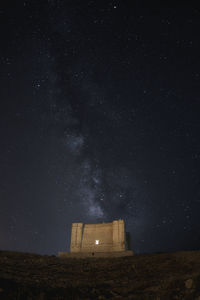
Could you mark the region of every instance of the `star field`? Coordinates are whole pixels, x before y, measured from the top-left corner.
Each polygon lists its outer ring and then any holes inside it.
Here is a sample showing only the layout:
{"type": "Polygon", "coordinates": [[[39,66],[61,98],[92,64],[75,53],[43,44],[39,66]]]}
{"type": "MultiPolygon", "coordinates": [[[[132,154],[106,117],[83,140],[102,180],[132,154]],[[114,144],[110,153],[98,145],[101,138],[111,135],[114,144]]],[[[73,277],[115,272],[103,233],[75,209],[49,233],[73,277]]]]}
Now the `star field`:
{"type": "Polygon", "coordinates": [[[194,2],[178,4],[142,1],[64,1],[60,0],[38,1],[26,0],[14,5],[0,4],[1,29],[0,66],[0,142],[0,249],[34,252],[44,254],[55,254],[59,251],[69,250],[71,222],[93,223],[110,221],[121,218],[125,219],[126,229],[130,232],[132,248],[136,253],[200,249],[199,221],[200,207],[200,142],[199,134],[200,124],[200,76],[199,41],[200,9],[194,2]]]}

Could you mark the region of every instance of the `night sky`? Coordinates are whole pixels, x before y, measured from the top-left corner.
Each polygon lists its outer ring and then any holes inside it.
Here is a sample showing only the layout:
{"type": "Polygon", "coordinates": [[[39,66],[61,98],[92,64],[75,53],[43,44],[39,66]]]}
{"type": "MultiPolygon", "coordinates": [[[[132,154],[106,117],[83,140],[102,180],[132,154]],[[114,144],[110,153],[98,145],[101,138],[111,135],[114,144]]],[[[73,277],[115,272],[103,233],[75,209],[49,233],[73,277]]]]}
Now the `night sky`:
{"type": "Polygon", "coordinates": [[[200,8],[192,1],[171,1],[95,0],[62,0],[28,1],[1,1],[0,8],[0,155],[0,249],[50,254],[69,250],[71,222],[97,223],[106,222],[122,218],[126,221],[126,231],[130,231],[132,249],[137,253],[200,249],[200,44],[200,8]]]}

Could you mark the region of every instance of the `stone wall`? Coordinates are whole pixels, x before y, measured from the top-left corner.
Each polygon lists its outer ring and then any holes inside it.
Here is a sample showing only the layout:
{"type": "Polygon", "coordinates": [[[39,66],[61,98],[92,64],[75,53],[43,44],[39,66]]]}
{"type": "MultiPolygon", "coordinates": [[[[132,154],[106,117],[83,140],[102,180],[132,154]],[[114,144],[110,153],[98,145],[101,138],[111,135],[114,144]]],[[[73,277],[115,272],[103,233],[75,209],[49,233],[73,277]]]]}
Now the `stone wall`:
{"type": "Polygon", "coordinates": [[[103,223],[101,224],[88,224],[84,225],[83,231],[83,235],[81,251],[84,252],[103,252],[112,251],[113,242],[112,240],[113,232],[112,223],[103,223]]]}
{"type": "Polygon", "coordinates": [[[122,220],[112,221],[113,225],[113,251],[124,251],[125,249],[125,238],[124,221],[122,220]]]}
{"type": "Polygon", "coordinates": [[[71,241],[70,248],[70,252],[79,252],[81,251],[82,235],[83,227],[83,223],[72,223],[71,241]]]}
{"type": "Polygon", "coordinates": [[[72,226],[71,240],[70,251],[71,253],[84,252],[84,253],[89,252],[114,252],[125,251],[125,239],[124,220],[118,220],[108,223],[93,224],[73,223],[72,226]]]}

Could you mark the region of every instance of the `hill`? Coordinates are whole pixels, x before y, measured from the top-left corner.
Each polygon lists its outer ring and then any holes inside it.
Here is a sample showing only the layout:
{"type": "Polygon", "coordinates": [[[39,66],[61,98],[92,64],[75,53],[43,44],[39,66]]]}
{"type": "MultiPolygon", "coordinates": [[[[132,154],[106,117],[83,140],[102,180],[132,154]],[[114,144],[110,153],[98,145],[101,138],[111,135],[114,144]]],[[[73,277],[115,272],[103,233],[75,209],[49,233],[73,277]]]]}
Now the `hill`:
{"type": "Polygon", "coordinates": [[[107,299],[161,300],[177,299],[194,300],[200,300],[200,251],[186,251],[180,252],[136,255],[131,257],[111,258],[98,258],[76,259],[71,258],[63,259],[53,256],[39,256],[41,255],[4,251],[0,251],[0,299],[38,299],[42,300],[47,299],[107,299]]]}

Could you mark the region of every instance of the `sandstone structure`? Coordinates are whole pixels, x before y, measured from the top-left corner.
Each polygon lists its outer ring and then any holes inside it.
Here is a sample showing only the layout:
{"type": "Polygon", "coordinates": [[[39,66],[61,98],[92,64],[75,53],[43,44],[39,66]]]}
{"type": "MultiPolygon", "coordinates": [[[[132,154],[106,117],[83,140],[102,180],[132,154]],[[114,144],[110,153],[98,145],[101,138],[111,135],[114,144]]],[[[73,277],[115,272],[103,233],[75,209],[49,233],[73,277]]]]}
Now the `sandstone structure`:
{"type": "Polygon", "coordinates": [[[101,257],[126,256],[133,255],[132,251],[128,249],[127,245],[125,227],[124,220],[117,220],[108,223],[90,224],[76,223],[72,223],[71,242],[70,249],[70,253],[64,252],[60,252],[59,255],[61,257],[67,256],[74,257],[86,257],[90,256],[101,257]]]}

